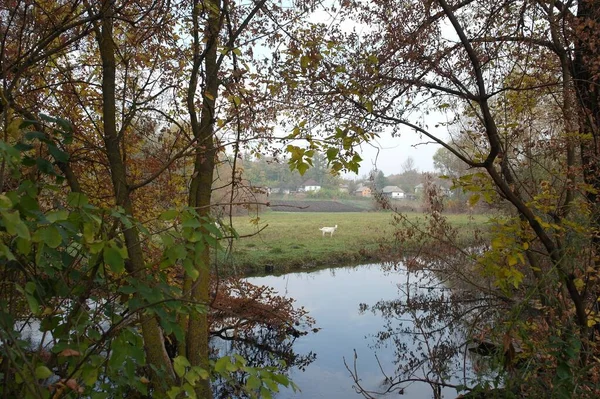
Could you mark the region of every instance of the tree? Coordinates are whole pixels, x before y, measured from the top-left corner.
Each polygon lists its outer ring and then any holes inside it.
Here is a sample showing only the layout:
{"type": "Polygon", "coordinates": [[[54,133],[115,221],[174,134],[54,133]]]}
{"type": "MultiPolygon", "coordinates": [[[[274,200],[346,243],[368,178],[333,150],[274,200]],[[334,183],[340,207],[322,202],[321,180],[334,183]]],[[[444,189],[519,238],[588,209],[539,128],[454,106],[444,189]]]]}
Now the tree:
{"type": "Polygon", "coordinates": [[[417,170],[415,167],[415,163],[413,158],[411,157],[409,157],[402,163],[401,168],[403,173],[407,173],[416,172],[417,170]]]}
{"type": "Polygon", "coordinates": [[[439,148],[436,152],[433,157],[434,165],[435,169],[442,175],[447,176],[451,178],[458,178],[467,173],[467,169],[465,164],[461,160],[456,158],[450,151],[444,148],[439,148]]]}
{"type": "Polygon", "coordinates": [[[388,181],[384,174],[382,170],[376,171],[376,170],[372,172],[373,178],[373,186],[375,190],[379,191],[383,190],[384,187],[388,185],[388,181]]]}
{"type": "MultiPolygon", "coordinates": [[[[339,150],[361,144],[387,128],[396,133],[406,127],[440,145],[469,168],[471,172],[458,178],[458,185],[469,193],[472,201],[503,202],[508,213],[494,229],[490,251],[483,255],[474,253],[475,265],[484,275],[493,276],[499,290],[520,302],[536,299],[544,309],[556,312],[536,320],[547,329],[543,339],[519,318],[514,318],[503,333],[508,344],[513,338],[537,345],[554,356],[553,374],[544,377],[557,393],[596,396],[596,388],[588,378],[584,387],[576,382],[585,370],[597,370],[595,333],[597,290],[595,277],[598,271],[597,152],[593,143],[597,132],[597,31],[589,27],[597,25],[600,13],[595,2],[568,3],[535,1],[465,2],[437,1],[353,3],[342,9],[345,17],[369,26],[369,32],[360,35],[329,27],[312,26],[311,38],[298,45],[298,54],[318,55],[298,69],[289,59],[282,64],[282,73],[300,83],[288,94],[307,103],[318,103],[325,113],[312,108],[311,122],[337,126],[335,135],[324,135],[332,144],[314,143],[343,157],[349,155],[339,150]],[[464,151],[457,143],[445,140],[419,115],[432,110],[446,115],[444,126],[455,128],[471,143],[470,151],[464,151]],[[552,104],[553,113],[525,103],[552,104]],[[535,118],[535,123],[518,119],[523,114],[535,118]],[[572,337],[580,346],[573,350],[572,337]]],[[[527,389],[544,391],[543,384],[527,389]]]]}
{"type": "MultiPolygon", "coordinates": [[[[307,11],[302,7],[292,9],[261,1],[246,4],[221,1],[166,2],[144,1],[119,3],[111,1],[34,2],[18,0],[2,6],[0,50],[2,90],[0,97],[4,143],[26,147],[23,168],[31,168],[30,175],[13,177],[16,155],[4,156],[0,180],[3,190],[22,186],[26,182],[40,188],[39,207],[42,214],[53,207],[78,207],[75,197],[94,209],[81,217],[92,218],[100,224],[78,224],[61,245],[80,245],[77,234],[84,234],[89,241],[98,233],[98,245],[80,258],[94,266],[85,276],[72,321],[96,291],[95,279],[105,266],[112,270],[110,289],[103,292],[113,305],[126,309],[128,323],[135,316],[142,335],[132,332],[131,344],[144,349],[129,367],[144,371],[145,382],[131,388],[142,392],[141,385],[160,396],[171,390],[195,389],[198,396],[210,398],[208,354],[211,251],[223,237],[211,214],[211,197],[215,170],[220,154],[230,145],[234,151],[232,175],[243,144],[256,137],[256,142],[269,140],[276,114],[265,91],[269,78],[265,65],[270,59],[257,59],[252,51],[258,37],[266,47],[280,42],[279,28],[307,11]],[[166,350],[164,331],[178,341],[175,360],[166,350]],[[50,192],[46,183],[57,178],[56,193],[50,192]],[[34,137],[42,142],[20,144],[34,137]],[[186,305],[170,307],[170,300],[186,305]],[[36,158],[26,151],[39,151],[36,158]],[[70,187],[60,186],[64,178],[70,187]]],[[[13,224],[5,223],[7,249],[14,251],[13,232],[13,224]]],[[[21,204],[15,199],[5,209],[14,218],[25,214],[15,211],[21,204]]],[[[101,354],[102,346],[94,346],[85,357],[101,354]]],[[[16,282],[32,277],[29,273],[16,274],[16,282]]],[[[101,340],[110,346],[115,337],[108,336],[101,340]]],[[[96,374],[102,364],[93,364],[96,374]]],[[[62,247],[56,254],[69,253],[62,247]]]]}

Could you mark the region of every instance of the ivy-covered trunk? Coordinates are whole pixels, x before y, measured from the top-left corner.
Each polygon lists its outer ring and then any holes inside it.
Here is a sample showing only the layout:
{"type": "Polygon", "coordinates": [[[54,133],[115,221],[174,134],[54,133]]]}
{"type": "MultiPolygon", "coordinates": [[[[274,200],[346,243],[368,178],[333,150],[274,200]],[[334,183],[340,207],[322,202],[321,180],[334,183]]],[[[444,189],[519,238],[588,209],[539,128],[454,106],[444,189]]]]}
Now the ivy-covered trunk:
{"type": "MultiPolygon", "coordinates": [[[[196,210],[201,218],[210,215],[211,194],[216,153],[214,142],[215,100],[218,94],[218,78],[217,49],[221,25],[220,0],[210,0],[204,5],[208,12],[208,19],[203,30],[200,24],[199,2],[195,0],[192,11],[193,33],[193,63],[188,90],[187,103],[193,135],[195,140],[194,168],[189,191],[188,205],[196,210]],[[196,108],[196,93],[202,63],[205,72],[202,96],[202,106],[199,118],[196,108]],[[202,42],[206,43],[206,48],[201,48],[202,42]],[[204,32],[204,38],[200,35],[204,32]]],[[[180,344],[180,353],[184,353],[192,365],[209,369],[209,329],[207,313],[194,312],[187,321],[186,340],[184,345],[180,344]]],[[[195,279],[186,275],[184,283],[184,293],[193,303],[209,304],[210,268],[210,246],[206,244],[197,253],[195,266],[199,276],[195,279]]],[[[196,389],[197,395],[202,398],[212,398],[210,380],[201,380],[196,389]]]]}

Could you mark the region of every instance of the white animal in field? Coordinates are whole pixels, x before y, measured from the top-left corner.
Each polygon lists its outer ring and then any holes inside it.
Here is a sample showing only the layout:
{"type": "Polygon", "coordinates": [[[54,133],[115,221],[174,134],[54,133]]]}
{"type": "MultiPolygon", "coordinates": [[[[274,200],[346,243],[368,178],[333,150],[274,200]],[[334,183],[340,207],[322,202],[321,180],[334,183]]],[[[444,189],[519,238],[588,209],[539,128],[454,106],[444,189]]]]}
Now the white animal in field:
{"type": "Polygon", "coordinates": [[[323,238],[326,233],[330,233],[330,236],[332,236],[335,231],[336,230],[338,226],[336,225],[333,227],[323,227],[319,229],[323,234],[323,238]]]}

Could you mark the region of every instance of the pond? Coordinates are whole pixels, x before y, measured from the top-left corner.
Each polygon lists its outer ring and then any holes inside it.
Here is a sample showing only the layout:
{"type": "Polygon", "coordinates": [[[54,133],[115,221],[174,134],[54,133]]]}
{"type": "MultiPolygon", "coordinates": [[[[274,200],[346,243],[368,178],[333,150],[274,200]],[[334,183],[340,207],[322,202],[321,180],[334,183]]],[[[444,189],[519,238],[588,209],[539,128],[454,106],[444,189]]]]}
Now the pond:
{"type": "MultiPolygon", "coordinates": [[[[278,276],[255,277],[248,280],[255,284],[272,286],[282,295],[295,298],[297,306],[304,306],[321,330],[299,338],[294,342],[294,351],[300,354],[316,352],[316,359],[303,370],[291,369],[290,378],[300,387],[301,392],[286,390],[278,394],[276,398],[361,398],[353,387],[355,382],[344,363],[344,358],[351,369],[355,367],[362,387],[368,390],[385,391],[385,377],[382,370],[390,377],[396,371],[399,351],[408,351],[420,358],[418,351],[425,351],[423,345],[413,341],[411,334],[405,336],[406,345],[399,349],[396,334],[388,335],[384,332],[399,328],[394,324],[402,323],[411,330],[414,326],[411,319],[383,317],[381,312],[361,311],[361,304],[372,306],[381,301],[402,301],[406,293],[408,275],[406,271],[385,272],[380,265],[365,265],[363,266],[327,269],[306,273],[294,273],[278,276]],[[357,356],[355,364],[354,352],[357,356]]],[[[433,390],[428,384],[420,382],[404,384],[404,397],[415,398],[433,398],[433,390]]],[[[444,398],[454,398],[458,396],[455,388],[444,388],[441,393],[444,398]]],[[[458,359],[460,371],[472,375],[469,364],[463,370],[464,360],[458,359]]],[[[423,291],[423,281],[414,281],[414,288],[423,291]]],[[[413,376],[417,378],[428,373],[425,365],[417,369],[424,374],[413,376]]],[[[399,391],[382,396],[372,395],[376,397],[399,397],[399,391]]],[[[416,312],[412,314],[420,318],[420,313],[416,312]]],[[[453,380],[457,385],[464,382],[453,380]]]]}

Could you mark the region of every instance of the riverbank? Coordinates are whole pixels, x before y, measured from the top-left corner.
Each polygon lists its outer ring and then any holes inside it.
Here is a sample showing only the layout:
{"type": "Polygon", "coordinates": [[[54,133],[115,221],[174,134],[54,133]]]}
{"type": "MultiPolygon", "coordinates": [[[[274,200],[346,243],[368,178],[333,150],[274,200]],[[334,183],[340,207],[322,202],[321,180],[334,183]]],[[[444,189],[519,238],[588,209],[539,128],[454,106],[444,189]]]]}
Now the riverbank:
{"type": "MultiPolygon", "coordinates": [[[[247,217],[233,217],[234,227],[242,238],[233,242],[232,250],[227,258],[221,258],[220,263],[230,270],[247,275],[253,275],[268,272],[273,274],[380,261],[384,258],[383,249],[400,245],[395,243],[394,234],[397,228],[393,223],[392,213],[386,212],[305,212],[301,213],[275,212],[264,212],[257,221],[247,217]],[[323,235],[319,228],[338,225],[333,235],[323,235]]],[[[456,242],[468,244],[476,229],[485,231],[489,215],[448,215],[449,222],[459,229],[460,234],[456,238],[456,242]]],[[[408,252],[422,245],[422,241],[418,243],[403,242],[401,250],[408,252]]],[[[424,223],[423,214],[412,213],[407,215],[412,222],[424,223]]]]}

